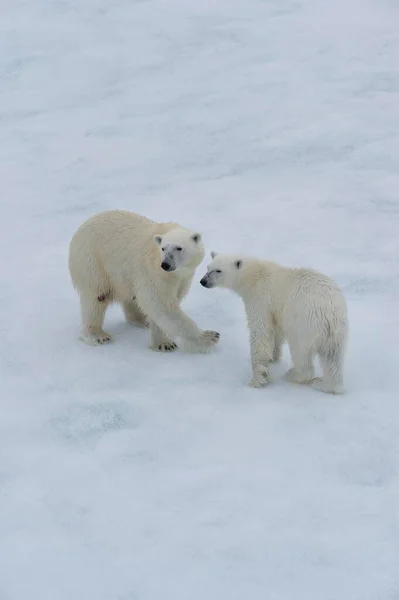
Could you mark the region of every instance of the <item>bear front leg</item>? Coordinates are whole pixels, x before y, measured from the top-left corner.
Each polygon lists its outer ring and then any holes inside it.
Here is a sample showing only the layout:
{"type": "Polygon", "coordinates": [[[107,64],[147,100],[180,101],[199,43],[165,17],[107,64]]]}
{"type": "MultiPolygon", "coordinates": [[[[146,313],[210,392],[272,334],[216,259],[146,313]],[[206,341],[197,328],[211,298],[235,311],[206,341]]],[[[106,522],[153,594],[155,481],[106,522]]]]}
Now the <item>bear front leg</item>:
{"type": "Polygon", "coordinates": [[[165,352],[169,351],[173,351],[177,348],[177,344],[172,341],[154,322],[150,322],[150,348],[155,351],[165,352]]]}
{"type": "Polygon", "coordinates": [[[172,340],[181,340],[181,346],[186,350],[192,352],[207,352],[219,341],[220,333],[213,331],[204,331],[200,330],[193,320],[192,320],[178,307],[163,307],[163,313],[159,314],[160,310],[159,307],[154,307],[148,306],[148,314],[152,321],[172,340]]]}
{"type": "Polygon", "coordinates": [[[269,384],[271,380],[270,372],[267,364],[272,361],[275,348],[275,332],[270,322],[261,319],[249,319],[250,335],[250,342],[251,358],[253,374],[249,384],[252,387],[263,387],[269,384]]]}

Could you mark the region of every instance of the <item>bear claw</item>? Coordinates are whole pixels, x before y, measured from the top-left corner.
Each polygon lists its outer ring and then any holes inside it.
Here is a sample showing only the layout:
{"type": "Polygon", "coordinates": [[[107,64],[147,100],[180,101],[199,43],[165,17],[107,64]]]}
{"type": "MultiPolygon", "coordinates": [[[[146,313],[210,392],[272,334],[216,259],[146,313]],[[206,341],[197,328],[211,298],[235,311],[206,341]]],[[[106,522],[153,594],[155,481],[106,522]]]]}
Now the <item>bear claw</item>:
{"type": "Polygon", "coordinates": [[[177,345],[173,342],[169,343],[167,343],[159,344],[155,346],[152,346],[152,349],[162,352],[168,352],[173,351],[177,349],[177,345]]]}

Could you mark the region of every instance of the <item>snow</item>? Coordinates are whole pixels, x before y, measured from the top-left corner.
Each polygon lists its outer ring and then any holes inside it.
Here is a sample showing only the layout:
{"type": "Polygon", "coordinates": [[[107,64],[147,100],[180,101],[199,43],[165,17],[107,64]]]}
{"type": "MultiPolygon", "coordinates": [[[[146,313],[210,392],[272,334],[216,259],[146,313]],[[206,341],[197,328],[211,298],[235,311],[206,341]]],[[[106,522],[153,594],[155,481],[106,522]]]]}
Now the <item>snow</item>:
{"type": "Polygon", "coordinates": [[[393,600],[399,598],[399,421],[398,417],[399,183],[399,7],[393,0],[167,0],[2,0],[0,47],[1,314],[0,509],[0,600],[393,600]],[[241,302],[227,291],[202,289],[198,282],[206,267],[201,265],[184,308],[203,328],[220,330],[221,342],[213,355],[153,354],[147,347],[147,333],[126,325],[117,306],[107,316],[106,328],[116,339],[110,346],[91,348],[78,341],[78,301],[67,274],[68,243],[77,226],[90,215],[109,208],[127,208],[159,220],[176,220],[203,233],[207,250],[244,252],[288,264],[316,267],[337,279],[347,295],[351,325],[344,397],[331,397],[284,382],[280,377],[290,364],[287,350],[270,389],[254,390],[247,387],[250,371],[248,337],[241,302]]]}

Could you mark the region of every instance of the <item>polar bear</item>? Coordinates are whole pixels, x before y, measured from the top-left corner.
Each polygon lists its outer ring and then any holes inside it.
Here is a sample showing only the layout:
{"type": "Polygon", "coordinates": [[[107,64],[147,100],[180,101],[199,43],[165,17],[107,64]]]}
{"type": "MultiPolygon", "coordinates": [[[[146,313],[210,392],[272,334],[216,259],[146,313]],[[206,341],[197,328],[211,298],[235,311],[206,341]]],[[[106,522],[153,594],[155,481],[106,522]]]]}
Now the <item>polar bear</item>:
{"type": "Polygon", "coordinates": [[[220,255],[212,252],[212,262],[208,265],[207,272],[200,282],[205,288],[224,287],[235,292],[243,299],[248,320],[253,374],[250,385],[254,387],[261,387],[270,383],[269,362],[279,360],[283,342],[288,340],[293,366],[286,375],[289,380],[300,384],[311,383],[313,388],[328,393],[338,394],[343,392],[343,366],[348,330],[347,306],[343,294],[334,281],[325,275],[307,268],[288,268],[271,262],[234,255],[220,255]],[[313,358],[318,354],[324,374],[323,379],[314,379],[313,358]]]}
{"type": "Polygon", "coordinates": [[[219,334],[214,331],[201,331],[197,326],[180,308],[180,303],[189,290],[196,268],[203,260],[204,250],[200,234],[182,227],[175,223],[158,223],[129,211],[115,210],[97,214],[82,224],[71,239],[69,255],[69,269],[73,284],[80,296],[82,324],[81,339],[89,344],[95,345],[107,342],[112,338],[102,329],[106,308],[114,301],[122,305],[127,321],[140,326],[150,326],[150,348],[159,351],[170,351],[176,349],[178,343],[184,349],[195,352],[205,352],[218,342],[219,334]]]}

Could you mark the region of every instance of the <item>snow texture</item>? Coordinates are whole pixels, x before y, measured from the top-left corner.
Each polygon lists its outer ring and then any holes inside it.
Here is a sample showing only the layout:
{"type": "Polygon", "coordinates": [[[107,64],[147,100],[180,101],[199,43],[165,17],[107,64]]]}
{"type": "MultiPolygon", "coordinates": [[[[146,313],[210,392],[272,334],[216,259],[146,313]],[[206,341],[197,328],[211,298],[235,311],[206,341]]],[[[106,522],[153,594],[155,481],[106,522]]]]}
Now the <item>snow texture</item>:
{"type": "Polygon", "coordinates": [[[7,600],[395,600],[399,599],[399,378],[397,341],[399,329],[399,5],[393,0],[46,0],[2,0],[0,27],[1,334],[0,491],[0,599],[7,600]],[[207,251],[244,252],[288,264],[318,268],[338,280],[348,299],[351,326],[346,372],[346,396],[336,398],[284,382],[280,377],[289,364],[289,352],[274,370],[276,381],[268,390],[250,390],[249,344],[242,303],[227,291],[203,289],[198,282],[206,267],[200,268],[184,308],[203,328],[220,330],[220,345],[212,355],[158,354],[147,349],[147,333],[127,325],[118,306],[110,310],[105,327],[116,339],[106,347],[91,348],[78,341],[79,320],[78,299],[69,281],[67,258],[69,240],[79,224],[94,213],[111,208],[131,209],[158,220],[176,220],[203,233],[207,251]]]}

